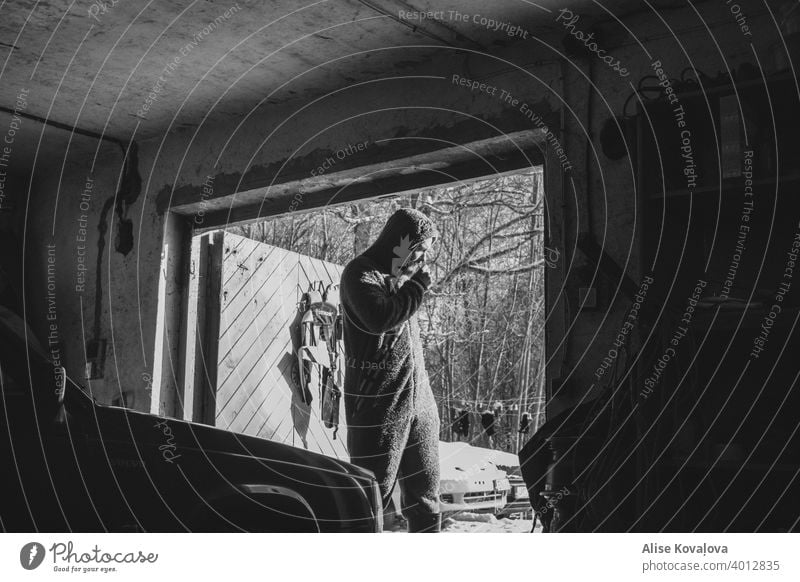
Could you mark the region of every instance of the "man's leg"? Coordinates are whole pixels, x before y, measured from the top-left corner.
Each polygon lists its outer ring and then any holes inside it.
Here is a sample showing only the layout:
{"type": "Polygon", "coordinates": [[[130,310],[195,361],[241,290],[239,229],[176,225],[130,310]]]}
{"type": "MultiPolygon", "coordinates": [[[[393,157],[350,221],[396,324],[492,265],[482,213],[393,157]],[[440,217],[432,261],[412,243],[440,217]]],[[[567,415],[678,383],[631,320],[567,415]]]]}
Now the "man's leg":
{"type": "Polygon", "coordinates": [[[384,507],[388,507],[399,470],[402,456],[408,440],[411,422],[411,409],[401,401],[391,408],[375,407],[369,408],[366,412],[348,420],[348,450],[353,464],[360,466],[373,472],[379,484],[384,507]]]}
{"type": "Polygon", "coordinates": [[[417,417],[412,420],[408,440],[400,462],[399,481],[402,497],[402,510],[408,521],[408,532],[438,532],[441,528],[441,516],[439,510],[439,495],[440,473],[438,444],[439,440],[439,419],[435,405],[425,407],[417,417]]]}

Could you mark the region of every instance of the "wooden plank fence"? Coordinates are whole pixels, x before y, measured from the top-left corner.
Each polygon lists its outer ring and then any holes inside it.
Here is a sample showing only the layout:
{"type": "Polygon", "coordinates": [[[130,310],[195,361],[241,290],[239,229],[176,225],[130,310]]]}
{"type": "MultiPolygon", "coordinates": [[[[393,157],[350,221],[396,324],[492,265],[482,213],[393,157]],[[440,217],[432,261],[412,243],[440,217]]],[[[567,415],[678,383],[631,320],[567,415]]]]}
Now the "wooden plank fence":
{"type": "Polygon", "coordinates": [[[299,307],[302,295],[313,281],[338,284],[343,267],[225,232],[222,238],[221,260],[215,408],[214,416],[215,426],[289,444],[348,460],[343,408],[340,417],[341,422],[337,437],[333,439],[333,430],[325,428],[320,419],[319,373],[313,372],[311,388],[313,399],[310,406],[303,403],[292,372],[297,366],[296,352],[299,346],[301,313],[299,307]]]}

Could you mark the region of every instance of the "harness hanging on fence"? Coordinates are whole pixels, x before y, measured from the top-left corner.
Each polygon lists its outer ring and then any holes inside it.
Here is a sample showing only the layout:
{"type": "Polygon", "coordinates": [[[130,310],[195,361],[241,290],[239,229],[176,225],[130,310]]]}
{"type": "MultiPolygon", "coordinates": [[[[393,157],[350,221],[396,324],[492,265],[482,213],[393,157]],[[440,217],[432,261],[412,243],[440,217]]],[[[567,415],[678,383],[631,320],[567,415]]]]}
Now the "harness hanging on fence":
{"type": "Polygon", "coordinates": [[[301,321],[301,344],[298,350],[298,362],[302,397],[305,404],[310,404],[313,399],[310,388],[313,366],[320,366],[320,415],[325,427],[334,429],[334,440],[338,431],[339,415],[344,373],[341,364],[343,351],[342,342],[342,320],[339,307],[339,296],[338,285],[331,284],[324,288],[323,283],[320,281],[310,284],[308,292],[303,297],[304,314],[301,321]]]}

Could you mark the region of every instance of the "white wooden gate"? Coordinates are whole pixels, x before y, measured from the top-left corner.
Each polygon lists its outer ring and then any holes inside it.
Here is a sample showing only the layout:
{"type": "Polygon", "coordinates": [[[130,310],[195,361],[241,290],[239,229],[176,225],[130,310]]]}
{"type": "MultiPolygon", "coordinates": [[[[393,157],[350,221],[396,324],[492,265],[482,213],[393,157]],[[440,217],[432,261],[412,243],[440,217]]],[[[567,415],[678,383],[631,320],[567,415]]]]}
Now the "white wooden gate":
{"type": "Polygon", "coordinates": [[[325,428],[320,419],[319,371],[314,371],[311,385],[312,401],[309,406],[303,402],[297,384],[297,353],[300,337],[300,300],[312,281],[339,284],[342,266],[323,261],[225,232],[217,232],[213,249],[205,263],[209,272],[206,284],[207,301],[218,304],[218,309],[205,309],[206,320],[202,333],[206,336],[204,358],[216,363],[216,370],[207,370],[207,391],[213,395],[203,416],[218,427],[289,444],[348,460],[343,405],[340,414],[341,423],[335,440],[332,429],[325,428]]]}

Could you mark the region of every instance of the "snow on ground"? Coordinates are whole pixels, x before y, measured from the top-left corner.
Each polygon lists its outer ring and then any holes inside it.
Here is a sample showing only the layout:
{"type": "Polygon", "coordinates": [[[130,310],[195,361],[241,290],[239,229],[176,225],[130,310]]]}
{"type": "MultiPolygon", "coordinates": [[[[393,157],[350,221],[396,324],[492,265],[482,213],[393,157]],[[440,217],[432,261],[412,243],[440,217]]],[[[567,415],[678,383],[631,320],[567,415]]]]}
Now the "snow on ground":
{"type": "MultiPolygon", "coordinates": [[[[446,518],[443,524],[443,531],[449,533],[531,533],[532,520],[528,519],[522,519],[498,518],[491,514],[460,513],[452,517],[446,518]]],[[[541,531],[541,526],[537,523],[537,531],[541,531]]]]}
{"type": "MultiPolygon", "coordinates": [[[[443,519],[442,530],[446,533],[530,533],[532,525],[532,520],[524,519],[498,518],[491,514],[485,514],[462,512],[443,519]]],[[[390,533],[406,533],[406,526],[405,521],[400,520],[386,527],[384,531],[390,533]]],[[[537,522],[536,533],[541,532],[541,525],[537,522]]]]}

